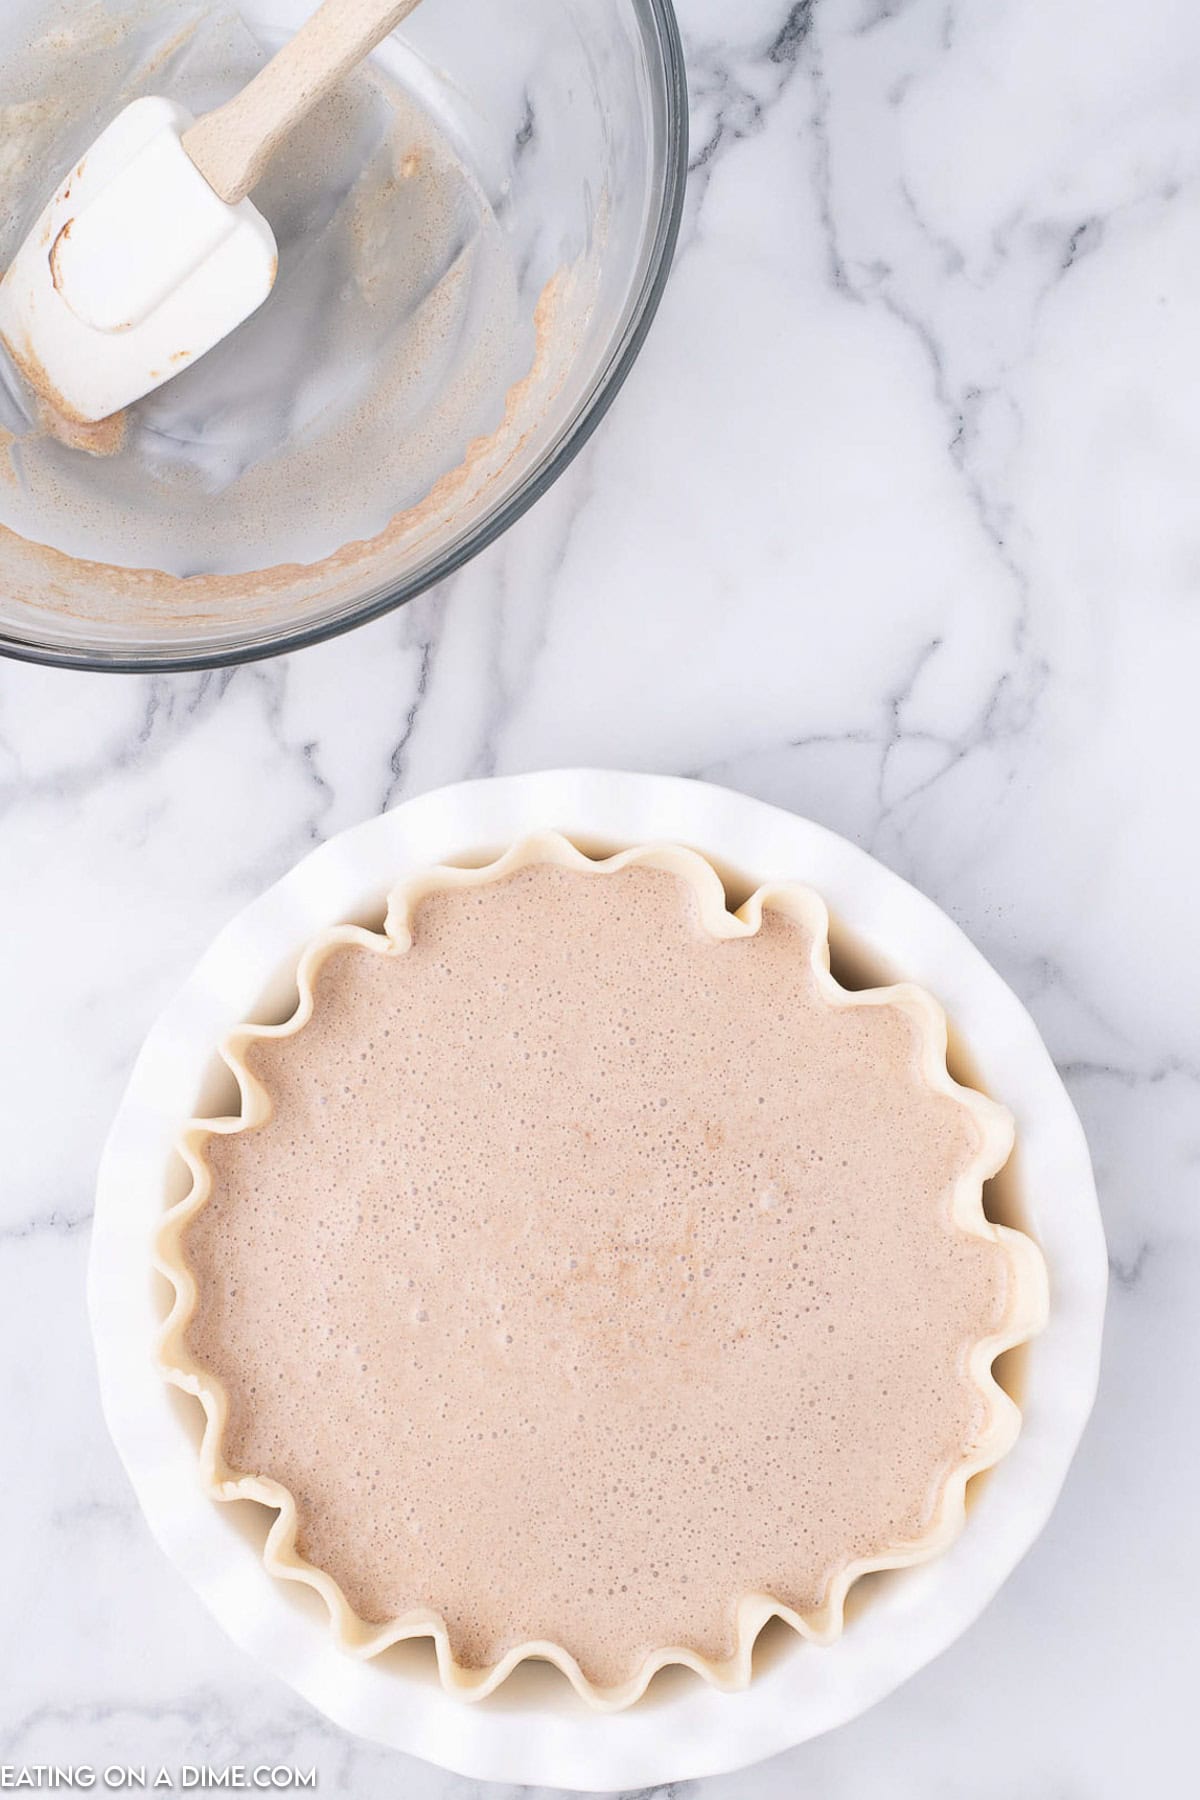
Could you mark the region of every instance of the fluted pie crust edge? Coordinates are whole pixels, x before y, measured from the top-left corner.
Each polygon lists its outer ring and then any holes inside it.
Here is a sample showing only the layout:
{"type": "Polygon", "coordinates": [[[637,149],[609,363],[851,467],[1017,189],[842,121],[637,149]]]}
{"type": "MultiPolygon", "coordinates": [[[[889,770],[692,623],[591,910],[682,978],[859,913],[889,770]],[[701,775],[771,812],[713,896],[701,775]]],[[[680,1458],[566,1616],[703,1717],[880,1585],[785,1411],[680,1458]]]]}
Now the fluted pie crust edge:
{"type": "Polygon", "coordinates": [[[563,837],[549,832],[526,837],[485,867],[439,866],[407,878],[392,891],[382,933],[347,924],[322,932],[302,951],[296,973],[299,1003],[283,1024],[238,1026],[219,1051],[238,1083],[241,1111],[232,1117],[192,1119],[177,1143],[190,1177],[189,1193],[166,1213],[154,1247],[154,1263],[174,1290],[156,1358],[164,1378],[198,1400],[205,1416],[198,1463],[204,1488],[215,1501],[251,1500],[277,1512],[262,1553],[270,1574],[309,1586],[323,1598],[337,1642],[352,1655],[370,1659],[401,1639],[432,1638],[442,1685],[463,1700],[485,1699],[526,1659],[543,1659],[561,1670],[584,1701],[598,1710],[617,1711],[639,1700],[656,1671],[672,1663],[687,1666],[720,1690],[735,1691],[749,1685],[755,1640],[768,1621],[778,1616],[804,1639],[827,1645],[842,1633],[847,1592],[864,1574],[926,1562],[948,1547],[964,1527],[967,1483],[1009,1451],[1020,1429],[1020,1410],[992,1374],[996,1358],[1038,1333],[1048,1314],[1047,1275],[1041,1252],[1027,1234],[989,1221],[983,1209],[982,1185],[1005,1165],[1013,1146],[1013,1121],[1005,1108],[949,1076],[946,1016],[932,996],[911,982],[854,992],[843,988],[830,973],[829,918],[821,897],[800,883],[764,885],[732,914],[716,869],[696,851],[673,845],[638,846],[596,861],[563,837]],[[383,1624],[369,1624],[354,1612],[336,1580],[298,1554],[296,1502],[290,1490],[265,1475],[231,1469],[223,1450],[229,1403],[224,1385],[192,1357],[185,1337],[197,1304],[197,1288],[183,1251],[185,1229],[209,1198],[212,1179],[202,1151],[207,1139],[258,1127],[271,1117],[271,1098],[248,1068],[244,1053],[256,1040],[284,1038],[300,1032],[312,1017],[316,975],[329,954],[349,944],[389,957],[402,956],[412,944],[411,921],[418,904],[433,891],[489,884],[531,864],[549,863],[602,877],[635,864],[668,871],[688,881],[696,899],[701,927],[715,938],[747,937],[758,931],[765,907],[784,913],[809,933],[811,967],[819,993],[832,1007],[892,1006],[906,1013],[919,1030],[921,1074],[931,1090],[951,1097],[971,1113],[980,1132],[980,1149],[955,1184],[951,1216],[962,1231],[1005,1248],[1009,1271],[1003,1328],[971,1345],[966,1367],[983,1403],[984,1422],[973,1448],[945,1477],[929,1528],[920,1537],[850,1562],[833,1577],[820,1608],[803,1615],[764,1594],[748,1593],[738,1602],[735,1652],[725,1660],[709,1659],[686,1647],[664,1646],[649,1652],[635,1675],[616,1687],[597,1687],[563,1645],[541,1640],[518,1645],[487,1670],[467,1669],[455,1661],[444,1619],[431,1609],[414,1609],[383,1624]]]}

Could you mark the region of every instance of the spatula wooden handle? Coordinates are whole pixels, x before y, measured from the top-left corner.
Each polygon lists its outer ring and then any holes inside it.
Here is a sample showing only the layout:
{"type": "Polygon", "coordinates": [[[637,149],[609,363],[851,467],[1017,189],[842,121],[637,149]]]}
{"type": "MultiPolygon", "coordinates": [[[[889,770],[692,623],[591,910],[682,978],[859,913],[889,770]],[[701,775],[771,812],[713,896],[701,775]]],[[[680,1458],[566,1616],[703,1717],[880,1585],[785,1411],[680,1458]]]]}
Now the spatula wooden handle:
{"type": "Polygon", "coordinates": [[[307,113],[413,11],[419,0],[324,0],[316,12],[237,97],[195,123],[181,139],[189,157],[223,201],[236,205],[255,187],[282,141],[307,113]]]}

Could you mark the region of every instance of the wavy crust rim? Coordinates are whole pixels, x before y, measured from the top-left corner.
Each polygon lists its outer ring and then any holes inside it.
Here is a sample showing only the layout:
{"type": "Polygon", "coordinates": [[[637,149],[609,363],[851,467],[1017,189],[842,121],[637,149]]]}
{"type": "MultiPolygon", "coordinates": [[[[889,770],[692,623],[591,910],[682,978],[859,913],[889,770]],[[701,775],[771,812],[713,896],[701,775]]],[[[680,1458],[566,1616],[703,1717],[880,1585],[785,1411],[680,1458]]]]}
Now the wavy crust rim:
{"type": "Polygon", "coordinates": [[[829,913],[819,894],[799,882],[766,883],[731,913],[721,878],[700,852],[674,844],[645,844],[593,859],[556,831],[524,836],[492,862],[476,867],[441,864],[402,880],[391,892],[382,932],[347,924],[329,928],[307,943],[296,966],[298,1005],[287,1021],[269,1025],[242,1024],[226,1037],[218,1052],[238,1083],[241,1111],[233,1116],[189,1120],[176,1145],[190,1177],[189,1192],[166,1212],[152,1248],[154,1265],[172,1287],[173,1301],[158,1338],[155,1361],[164,1379],[199,1401],[205,1417],[198,1461],[203,1488],[214,1501],[251,1500],[277,1512],[263,1548],[263,1563],[271,1575],[311,1587],[325,1603],[335,1640],[348,1654],[370,1659],[401,1640],[432,1638],[442,1686],[463,1701],[479,1701],[494,1693],[522,1662],[538,1659],[556,1666],[587,1705],[599,1711],[621,1711],[641,1698],[653,1677],[666,1666],[686,1666],[720,1691],[735,1692],[749,1686],[755,1642],[767,1623],[777,1617],[813,1644],[831,1644],[844,1630],[846,1595],[863,1575],[927,1562],[949,1547],[965,1525],[967,1483],[1003,1458],[1019,1434],[1022,1413],[992,1373],[997,1357],[1036,1336],[1048,1317],[1048,1278],[1042,1253],[1027,1233],[990,1222],[983,1209],[982,1185],[1006,1164],[1015,1141],[1013,1119],[1004,1106],[954,1080],[947,1067],[947,1020],[939,1002],[911,981],[849,991],[830,972],[829,913]],[[304,1560],[296,1547],[299,1518],[293,1493],[272,1478],[231,1469],[223,1452],[229,1397],[220,1379],[194,1361],[185,1337],[196,1307],[197,1287],[182,1250],[185,1228],[210,1197],[211,1175],[201,1149],[207,1138],[255,1128],[271,1117],[271,1098],[244,1061],[250,1043],[298,1034],[313,1015],[316,976],[328,955],[350,944],[390,957],[402,956],[412,944],[411,920],[422,899],[434,891],[487,884],[532,864],[545,863],[602,876],[638,864],[677,874],[692,886],[702,928],[714,938],[749,937],[758,931],[767,907],[786,914],[810,933],[810,966],[820,994],[832,1007],[895,1005],[919,1028],[921,1075],[933,1090],[951,1097],[971,1113],[980,1132],[980,1149],[956,1182],[950,1203],[954,1223],[971,1235],[1004,1246],[1009,1264],[1008,1305],[1003,1328],[971,1346],[966,1369],[985,1407],[986,1422],[971,1453],[946,1473],[929,1528],[920,1537],[847,1562],[834,1576],[821,1606],[804,1615],[764,1594],[746,1593],[737,1604],[734,1653],[727,1659],[710,1659],[683,1645],[653,1649],[628,1681],[607,1687],[592,1683],[569,1650],[551,1641],[533,1640],[514,1647],[487,1670],[468,1669],[455,1659],[444,1619],[431,1609],[415,1609],[382,1624],[367,1623],[354,1611],[334,1577],[304,1560]]]}

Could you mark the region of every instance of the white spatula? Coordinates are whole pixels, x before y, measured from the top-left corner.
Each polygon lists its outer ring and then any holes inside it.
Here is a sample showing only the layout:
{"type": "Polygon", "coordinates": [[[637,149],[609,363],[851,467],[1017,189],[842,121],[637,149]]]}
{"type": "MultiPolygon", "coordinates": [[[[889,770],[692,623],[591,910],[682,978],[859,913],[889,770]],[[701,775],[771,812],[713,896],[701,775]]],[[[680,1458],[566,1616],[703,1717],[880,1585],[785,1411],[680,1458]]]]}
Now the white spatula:
{"type": "Polygon", "coordinates": [[[64,418],[90,424],[109,417],[178,374],[222,340],[262,304],[274,285],[278,256],[271,227],[247,197],[294,126],[413,10],[418,0],[326,0],[299,32],[235,99],[198,120],[167,98],[145,97],[126,107],[64,179],[0,283],[0,334],[29,383],[64,418]]]}

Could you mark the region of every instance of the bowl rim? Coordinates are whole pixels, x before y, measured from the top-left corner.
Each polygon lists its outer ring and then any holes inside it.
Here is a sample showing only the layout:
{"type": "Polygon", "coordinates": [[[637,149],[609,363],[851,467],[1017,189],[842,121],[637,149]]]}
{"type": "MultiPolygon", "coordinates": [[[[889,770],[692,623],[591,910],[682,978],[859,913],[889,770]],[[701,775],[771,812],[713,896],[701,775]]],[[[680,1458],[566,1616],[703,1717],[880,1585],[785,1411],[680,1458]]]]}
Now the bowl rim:
{"type": "Polygon", "coordinates": [[[117,674],[175,673],[232,667],[273,658],[327,641],[390,613],[450,577],[500,537],[550,489],[590,439],[627,379],[649,332],[669,278],[683,214],[689,159],[688,91],[684,51],[673,0],[629,0],[647,41],[658,44],[658,78],[655,84],[664,106],[664,169],[653,230],[644,239],[647,251],[643,275],[622,331],[563,430],[518,487],[449,548],[404,579],[337,616],[282,631],[258,643],[207,650],[145,649],[79,650],[0,629],[0,657],[41,666],[117,674]]]}
{"type": "Polygon", "coordinates": [[[673,777],[576,768],[472,781],[422,794],[341,833],[313,851],[223,929],[147,1035],[105,1147],[98,1179],[88,1274],[88,1302],[104,1417],[152,1533],[178,1571],[234,1641],[342,1728],[474,1779],[589,1791],[625,1791],[729,1772],[794,1746],[863,1713],[950,1646],[978,1617],[1038,1537],[1054,1508],[1091,1409],[1098,1378],[1108,1267],[1094,1178],[1080,1122],[1031,1017],[991,964],[942,910],[858,846],[810,821],[714,784],[673,777]],[[193,1113],[218,1042],[294,969],[297,951],[332,919],[365,916],[404,873],[457,857],[488,854],[529,831],[553,826],[587,849],[651,842],[691,845],[736,879],[811,881],[850,940],[943,1000],[977,1082],[1011,1106],[1018,1123],[1022,1213],[1050,1266],[1050,1321],[1030,1346],[1021,1395],[1023,1431],[973,1500],[970,1525],[945,1553],[880,1589],[838,1642],[818,1651],[796,1640],[735,1696],[687,1683],[616,1715],[581,1707],[567,1684],[519,1704],[467,1706],[410,1673],[389,1672],[339,1652],[322,1617],[298,1614],[295,1595],[265,1571],[259,1545],[238,1535],[196,1480],[196,1449],[153,1359],[164,1310],[150,1280],[150,1243],[163,1218],[165,1187],[181,1120],[193,1113]]]}

